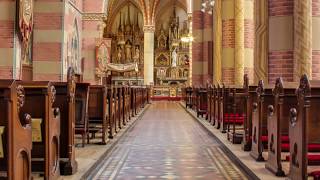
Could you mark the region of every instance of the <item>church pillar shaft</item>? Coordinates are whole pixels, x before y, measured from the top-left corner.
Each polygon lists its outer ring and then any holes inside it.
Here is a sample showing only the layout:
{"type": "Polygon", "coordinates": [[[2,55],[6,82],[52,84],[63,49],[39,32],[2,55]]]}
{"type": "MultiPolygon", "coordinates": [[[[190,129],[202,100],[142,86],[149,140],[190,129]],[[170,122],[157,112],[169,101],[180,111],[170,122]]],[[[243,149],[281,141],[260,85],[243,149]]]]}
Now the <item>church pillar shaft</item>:
{"type": "Polygon", "coordinates": [[[213,66],[214,70],[213,73],[214,73],[213,77],[214,83],[219,83],[221,82],[222,72],[221,66],[222,52],[222,13],[221,9],[222,4],[221,0],[216,0],[215,6],[214,9],[214,36],[213,40],[214,42],[214,47],[213,54],[214,52],[213,58],[214,56],[213,62],[213,66]]]}
{"type": "Polygon", "coordinates": [[[319,32],[320,28],[320,0],[313,0],[312,3],[312,45],[312,79],[315,80],[320,80],[320,44],[319,42],[320,36],[319,32]]]}
{"type": "Polygon", "coordinates": [[[244,0],[235,0],[234,12],[235,18],[235,65],[234,63],[235,69],[235,77],[234,75],[236,85],[242,85],[243,83],[244,69],[244,49],[245,51],[244,42],[244,0]]]}
{"type": "Polygon", "coordinates": [[[312,20],[312,0],[295,0],[294,3],[294,72],[295,70],[294,76],[294,80],[297,82],[302,74],[307,74],[311,79],[312,75],[312,20]]]}
{"type": "Polygon", "coordinates": [[[255,4],[255,43],[254,60],[255,84],[257,84],[259,80],[264,80],[264,82],[268,82],[268,27],[269,21],[268,10],[268,1],[256,1],[255,4]]]}
{"type": "Polygon", "coordinates": [[[144,83],[145,85],[149,85],[154,83],[154,35],[155,27],[153,26],[145,26],[144,29],[144,83]]]}

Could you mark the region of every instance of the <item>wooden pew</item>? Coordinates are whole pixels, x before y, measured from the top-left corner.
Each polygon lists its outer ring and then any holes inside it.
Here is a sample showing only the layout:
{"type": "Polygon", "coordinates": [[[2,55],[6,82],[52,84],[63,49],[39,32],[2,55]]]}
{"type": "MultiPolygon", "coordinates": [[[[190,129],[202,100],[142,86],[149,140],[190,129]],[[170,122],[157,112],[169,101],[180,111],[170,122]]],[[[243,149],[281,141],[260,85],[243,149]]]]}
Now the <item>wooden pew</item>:
{"type": "Polygon", "coordinates": [[[108,125],[109,133],[109,138],[112,140],[116,132],[116,110],[115,112],[116,107],[115,92],[114,92],[115,90],[113,86],[109,86],[108,89],[107,97],[108,101],[108,116],[108,121],[109,127],[108,125]]]}
{"type": "Polygon", "coordinates": [[[216,128],[219,128],[220,129],[222,133],[226,133],[228,129],[229,117],[230,114],[233,114],[233,99],[231,95],[232,95],[232,88],[223,86],[221,90],[220,88],[219,94],[219,98],[220,105],[218,108],[217,113],[221,112],[223,113],[216,116],[220,116],[219,126],[216,128]]]}
{"type": "Polygon", "coordinates": [[[23,180],[31,180],[31,155],[32,143],[31,116],[28,114],[24,114],[20,112],[21,108],[24,106],[25,100],[25,95],[24,90],[22,86],[17,84],[14,80],[0,80],[0,124],[0,128],[1,142],[0,146],[1,150],[0,157],[0,169],[1,175],[0,179],[23,180]]]}
{"type": "Polygon", "coordinates": [[[268,136],[267,127],[268,109],[269,105],[273,105],[274,103],[273,92],[272,94],[273,87],[268,85],[269,86],[265,86],[262,80],[260,80],[256,91],[255,98],[256,102],[253,103],[252,116],[252,146],[250,154],[256,161],[263,161],[265,160],[262,154],[267,144],[267,134],[268,136]]]}
{"type": "Polygon", "coordinates": [[[32,172],[37,173],[43,174],[45,179],[58,179],[60,175],[59,158],[59,150],[60,142],[59,144],[60,128],[60,111],[54,103],[56,99],[56,90],[52,83],[48,82],[18,82],[19,85],[23,86],[25,93],[25,97],[24,106],[20,108],[21,114],[30,113],[34,125],[32,135],[32,147],[31,156],[32,172]]]}
{"type": "Polygon", "coordinates": [[[118,133],[121,128],[121,101],[120,103],[121,99],[121,91],[120,93],[121,89],[118,87],[114,87],[114,94],[115,106],[115,110],[114,108],[115,112],[115,132],[118,133]]]}
{"type": "Polygon", "coordinates": [[[136,88],[135,87],[131,87],[131,111],[132,109],[131,115],[133,118],[136,114],[137,110],[136,111],[137,106],[136,108],[136,102],[135,104],[136,100],[136,88]]]}
{"type": "Polygon", "coordinates": [[[55,106],[60,108],[61,115],[60,132],[60,164],[61,174],[66,175],[71,175],[77,172],[78,163],[75,159],[75,143],[74,139],[75,133],[75,118],[76,114],[75,107],[75,99],[76,89],[75,74],[73,68],[69,68],[67,76],[67,82],[57,82],[53,83],[56,89],[56,100],[54,104],[55,106]]]}
{"type": "Polygon", "coordinates": [[[131,120],[131,89],[128,85],[125,89],[127,90],[125,91],[126,97],[126,103],[125,101],[126,107],[126,116],[127,122],[131,120]]]}
{"type": "Polygon", "coordinates": [[[251,139],[252,135],[252,113],[253,103],[256,102],[256,98],[255,94],[256,94],[257,85],[250,85],[245,88],[246,108],[245,112],[244,125],[243,123],[244,129],[244,133],[242,145],[242,149],[245,151],[251,151],[252,141],[251,139]]]}
{"type": "MultiPolygon", "coordinates": [[[[89,133],[96,134],[94,133],[100,132],[102,133],[101,140],[101,144],[105,145],[106,143],[106,133],[108,133],[108,128],[110,125],[108,120],[107,122],[109,109],[108,94],[108,88],[102,85],[91,85],[90,88],[89,94],[88,115],[88,129],[89,133]]],[[[89,138],[88,139],[88,143],[90,143],[89,138]]]]}
{"type": "Polygon", "coordinates": [[[192,94],[193,92],[192,97],[192,108],[195,112],[197,109],[197,101],[198,103],[197,98],[197,94],[198,88],[196,87],[192,87],[192,94]]]}
{"type": "Polygon", "coordinates": [[[243,132],[243,124],[245,112],[245,107],[244,105],[246,104],[245,97],[245,93],[244,88],[240,87],[232,87],[234,88],[230,88],[229,95],[231,99],[231,101],[232,113],[225,113],[224,116],[224,121],[227,125],[227,136],[230,141],[235,144],[241,144],[242,142],[244,133],[243,132]]]}
{"type": "Polygon", "coordinates": [[[293,180],[304,180],[308,179],[308,176],[313,176],[314,179],[319,179],[320,171],[320,154],[309,154],[307,148],[308,150],[308,144],[314,143],[319,144],[320,140],[319,128],[320,128],[320,118],[319,114],[320,100],[320,81],[309,81],[307,76],[303,75],[300,80],[300,84],[297,90],[297,108],[291,108],[290,111],[289,127],[290,147],[290,166],[289,173],[288,177],[293,180]],[[315,166],[311,170],[311,166],[315,166]]]}
{"type": "Polygon", "coordinates": [[[82,147],[84,147],[86,138],[89,139],[88,136],[88,110],[89,92],[89,88],[90,84],[88,83],[76,83],[75,105],[75,113],[76,111],[75,118],[75,134],[81,134],[82,138],[82,147]]]}
{"type": "Polygon", "coordinates": [[[223,104],[224,86],[221,87],[218,83],[216,90],[215,109],[216,112],[215,113],[217,125],[216,126],[217,129],[221,129],[221,132],[225,133],[226,127],[222,125],[225,125],[225,123],[223,123],[223,116],[224,108],[223,104]]]}
{"type": "Polygon", "coordinates": [[[117,119],[118,127],[120,129],[122,129],[123,124],[124,120],[124,115],[123,117],[124,111],[124,106],[123,102],[124,104],[124,99],[122,86],[118,86],[120,87],[117,87],[117,97],[118,113],[117,117],[118,121],[117,119]]]}
{"type": "Polygon", "coordinates": [[[211,85],[209,89],[211,94],[210,97],[209,102],[210,100],[210,113],[209,120],[210,124],[214,126],[215,124],[214,125],[215,121],[215,115],[214,117],[215,110],[215,106],[214,102],[216,101],[214,101],[215,95],[215,85],[211,85]]]}
{"type": "Polygon", "coordinates": [[[265,166],[272,172],[277,176],[286,176],[282,168],[281,152],[284,151],[288,152],[289,148],[284,148],[288,146],[282,146],[284,145],[288,145],[289,141],[288,135],[289,133],[289,113],[290,108],[296,108],[297,103],[296,90],[299,84],[293,83],[284,83],[281,78],[277,78],[276,81],[275,86],[273,90],[274,105],[269,105],[268,110],[268,121],[267,119],[268,127],[268,158],[265,166]]]}
{"type": "Polygon", "coordinates": [[[213,105],[211,100],[212,98],[212,91],[213,93],[212,89],[212,85],[208,85],[207,88],[207,107],[206,120],[208,120],[208,122],[211,122],[212,118],[212,107],[213,105]]]}
{"type": "Polygon", "coordinates": [[[201,117],[207,113],[207,92],[206,88],[202,88],[202,87],[198,89],[197,94],[197,116],[198,118],[201,114],[201,117]]]}
{"type": "Polygon", "coordinates": [[[230,104],[232,108],[232,113],[224,113],[224,120],[223,118],[224,123],[227,123],[227,136],[230,141],[235,144],[239,144],[242,143],[244,136],[244,122],[247,117],[247,100],[249,85],[249,79],[247,74],[245,74],[243,78],[244,78],[243,85],[242,87],[231,87],[227,92],[227,104],[227,108],[231,109],[230,108],[230,104]]]}
{"type": "Polygon", "coordinates": [[[128,93],[127,95],[128,88],[127,86],[123,86],[122,88],[123,100],[123,125],[125,126],[127,123],[129,119],[128,116],[128,93]]]}

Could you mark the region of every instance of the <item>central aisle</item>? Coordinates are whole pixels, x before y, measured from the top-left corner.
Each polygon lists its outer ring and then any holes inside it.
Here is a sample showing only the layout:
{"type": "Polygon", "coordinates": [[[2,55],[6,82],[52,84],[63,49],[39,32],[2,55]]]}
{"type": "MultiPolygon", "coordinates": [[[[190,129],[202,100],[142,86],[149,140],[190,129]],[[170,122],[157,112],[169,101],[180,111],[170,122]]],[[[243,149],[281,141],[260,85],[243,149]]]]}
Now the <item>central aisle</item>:
{"type": "Polygon", "coordinates": [[[94,178],[103,180],[110,179],[204,179],[245,179],[245,177],[223,152],[215,140],[176,102],[154,102],[143,116],[116,146],[109,156],[104,161],[94,178]]]}

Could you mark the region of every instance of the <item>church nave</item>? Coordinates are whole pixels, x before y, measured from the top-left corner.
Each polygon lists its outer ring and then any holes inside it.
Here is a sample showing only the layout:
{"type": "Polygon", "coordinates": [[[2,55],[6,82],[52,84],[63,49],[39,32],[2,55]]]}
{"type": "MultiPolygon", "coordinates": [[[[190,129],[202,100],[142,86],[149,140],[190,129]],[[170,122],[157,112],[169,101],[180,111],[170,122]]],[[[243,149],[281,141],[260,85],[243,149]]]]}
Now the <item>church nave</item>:
{"type": "Polygon", "coordinates": [[[245,176],[224,153],[215,139],[206,132],[182,107],[178,102],[171,102],[161,101],[159,102],[154,102],[144,114],[114,148],[112,152],[105,158],[99,170],[96,170],[95,174],[89,178],[102,180],[109,179],[204,179],[246,179],[245,176]]]}

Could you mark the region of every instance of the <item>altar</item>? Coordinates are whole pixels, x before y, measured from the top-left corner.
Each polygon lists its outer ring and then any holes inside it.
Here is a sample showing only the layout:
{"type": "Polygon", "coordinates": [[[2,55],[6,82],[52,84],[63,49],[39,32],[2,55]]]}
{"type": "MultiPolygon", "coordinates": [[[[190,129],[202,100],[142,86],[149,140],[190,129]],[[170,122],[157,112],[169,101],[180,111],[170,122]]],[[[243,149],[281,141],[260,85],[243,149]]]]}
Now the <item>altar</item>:
{"type": "Polygon", "coordinates": [[[177,7],[174,7],[171,15],[167,24],[163,23],[159,28],[160,29],[156,32],[155,55],[155,63],[154,70],[155,74],[154,79],[154,97],[181,97],[181,88],[187,86],[189,78],[190,64],[190,54],[189,43],[181,41],[182,36],[189,33],[188,22],[189,21],[185,20],[180,24],[180,18],[184,18],[178,16],[177,7]]]}

